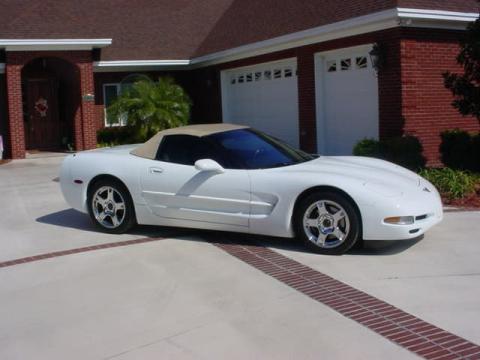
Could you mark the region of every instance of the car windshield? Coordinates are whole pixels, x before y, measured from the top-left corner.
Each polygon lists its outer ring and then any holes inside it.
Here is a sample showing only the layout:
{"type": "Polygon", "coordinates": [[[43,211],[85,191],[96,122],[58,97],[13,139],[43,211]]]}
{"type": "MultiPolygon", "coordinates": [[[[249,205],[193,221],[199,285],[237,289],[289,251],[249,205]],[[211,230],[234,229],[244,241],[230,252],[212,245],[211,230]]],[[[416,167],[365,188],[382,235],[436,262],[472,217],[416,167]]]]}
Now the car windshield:
{"type": "Polygon", "coordinates": [[[293,165],[312,160],[316,157],[294,148],[277,139],[255,130],[251,129],[241,129],[213,134],[205,137],[222,150],[231,168],[244,169],[260,169],[280,167],[293,165]]]}

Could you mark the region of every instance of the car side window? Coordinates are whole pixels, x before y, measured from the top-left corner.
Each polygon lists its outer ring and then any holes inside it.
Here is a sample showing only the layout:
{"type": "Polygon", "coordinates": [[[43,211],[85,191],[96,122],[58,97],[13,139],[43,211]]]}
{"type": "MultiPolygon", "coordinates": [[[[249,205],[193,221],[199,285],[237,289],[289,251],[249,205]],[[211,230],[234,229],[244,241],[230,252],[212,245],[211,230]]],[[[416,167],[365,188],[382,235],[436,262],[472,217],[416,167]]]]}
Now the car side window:
{"type": "Polygon", "coordinates": [[[225,163],[219,151],[215,151],[215,146],[211,143],[202,138],[189,135],[168,135],[163,138],[156,155],[156,160],[173,163],[192,166],[194,165],[196,161],[203,159],[211,159],[217,161],[220,165],[225,166],[225,163]]]}
{"type": "Polygon", "coordinates": [[[156,157],[156,160],[167,162],[175,163],[185,165],[192,165],[191,152],[191,147],[195,141],[196,137],[187,135],[168,135],[164,137],[159,146],[156,157]]]}

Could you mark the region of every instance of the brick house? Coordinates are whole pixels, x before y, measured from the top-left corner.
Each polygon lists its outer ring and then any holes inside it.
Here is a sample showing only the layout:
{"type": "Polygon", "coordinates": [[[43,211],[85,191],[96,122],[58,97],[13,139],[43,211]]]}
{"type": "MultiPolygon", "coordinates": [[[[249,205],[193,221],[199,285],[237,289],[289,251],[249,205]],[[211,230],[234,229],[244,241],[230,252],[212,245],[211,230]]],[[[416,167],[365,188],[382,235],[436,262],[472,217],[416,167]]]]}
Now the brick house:
{"type": "Polygon", "coordinates": [[[457,69],[458,40],[468,23],[478,17],[477,0],[304,0],[253,0],[103,1],[5,0],[0,7],[0,134],[4,136],[8,158],[24,158],[27,150],[57,149],[71,142],[77,150],[95,148],[97,129],[108,125],[104,109],[117,95],[123,86],[145,75],[153,79],[165,75],[171,75],[186,89],[193,101],[192,122],[230,122],[247,124],[268,132],[308,151],[329,154],[350,154],[354,144],[361,138],[383,138],[407,133],[417,136],[423,143],[430,164],[438,163],[439,132],[457,126],[468,130],[479,130],[478,120],[461,116],[451,106],[451,95],[443,88],[442,72],[457,69]]]}

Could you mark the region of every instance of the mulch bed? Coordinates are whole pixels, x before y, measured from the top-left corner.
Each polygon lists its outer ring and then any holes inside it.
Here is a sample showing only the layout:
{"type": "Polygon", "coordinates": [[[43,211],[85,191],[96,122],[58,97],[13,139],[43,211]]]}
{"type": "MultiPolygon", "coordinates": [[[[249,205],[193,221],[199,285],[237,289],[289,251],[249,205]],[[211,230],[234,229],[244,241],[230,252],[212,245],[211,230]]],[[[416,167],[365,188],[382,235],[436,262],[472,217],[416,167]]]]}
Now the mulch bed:
{"type": "Polygon", "coordinates": [[[460,199],[450,199],[447,197],[442,197],[443,203],[446,205],[454,207],[470,209],[475,209],[480,210],[480,184],[478,184],[475,192],[460,199]]]}
{"type": "Polygon", "coordinates": [[[0,165],[6,164],[12,161],[10,160],[6,159],[8,160],[0,160],[0,165]]]}

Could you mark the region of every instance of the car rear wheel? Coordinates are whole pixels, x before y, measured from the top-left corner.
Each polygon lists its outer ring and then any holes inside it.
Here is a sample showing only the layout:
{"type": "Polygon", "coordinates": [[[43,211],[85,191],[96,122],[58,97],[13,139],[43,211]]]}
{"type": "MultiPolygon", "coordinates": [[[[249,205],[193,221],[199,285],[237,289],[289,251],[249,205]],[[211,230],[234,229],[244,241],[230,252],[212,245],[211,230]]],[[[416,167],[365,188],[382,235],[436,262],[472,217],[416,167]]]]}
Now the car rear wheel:
{"type": "Polygon", "coordinates": [[[122,183],[113,179],[108,179],[95,182],[89,191],[88,196],[88,208],[91,219],[98,228],[105,232],[116,234],[124,233],[131,229],[135,224],[135,218],[133,202],[128,191],[122,183]]]}
{"type": "Polygon", "coordinates": [[[294,215],[294,225],[297,237],[304,241],[307,247],[317,253],[329,255],[339,255],[344,253],[354,246],[360,238],[360,218],[355,208],[349,199],[339,193],[333,192],[317,192],[308,196],[299,203],[294,215]]]}

